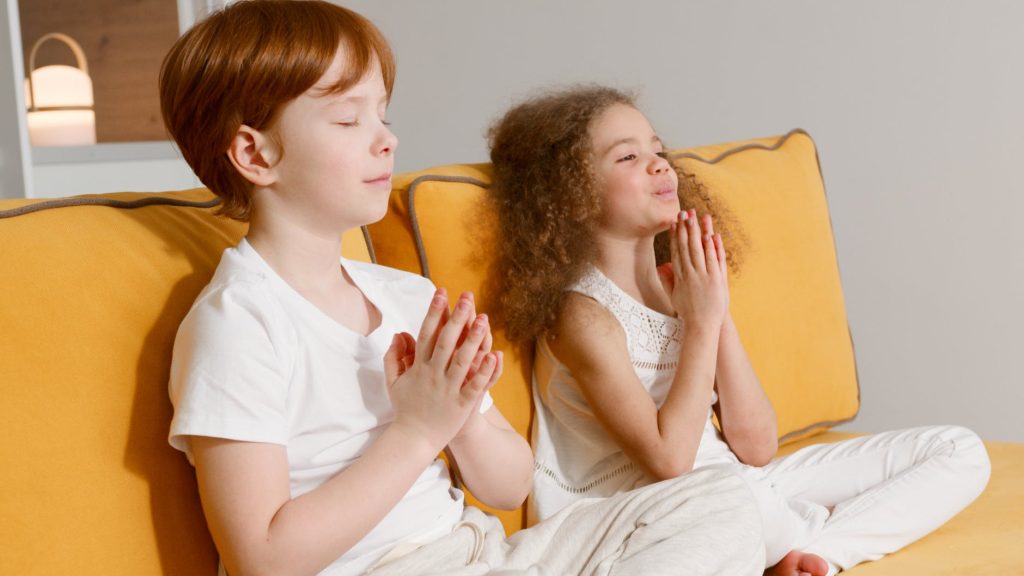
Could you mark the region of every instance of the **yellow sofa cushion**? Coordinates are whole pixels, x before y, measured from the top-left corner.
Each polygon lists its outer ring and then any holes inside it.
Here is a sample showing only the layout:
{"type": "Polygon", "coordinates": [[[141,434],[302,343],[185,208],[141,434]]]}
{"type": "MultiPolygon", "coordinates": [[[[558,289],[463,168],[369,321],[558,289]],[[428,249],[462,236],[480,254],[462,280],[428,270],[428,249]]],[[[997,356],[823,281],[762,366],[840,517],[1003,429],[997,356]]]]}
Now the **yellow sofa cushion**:
{"type": "MultiPolygon", "coordinates": [[[[778,414],[780,436],[786,442],[854,418],[860,402],[852,344],[846,318],[824,189],[812,139],[798,130],[785,136],[673,151],[669,154],[733,210],[750,242],[740,274],[731,279],[732,311],[747,349],[778,414]]],[[[470,289],[479,295],[484,287],[490,238],[482,200],[492,177],[489,164],[443,166],[396,177],[388,216],[368,229],[378,263],[426,275],[453,294],[470,289]]],[[[529,390],[532,351],[523,351],[506,356],[505,377],[492,392],[498,406],[519,432],[528,437],[532,415],[529,390]]],[[[510,532],[523,526],[521,511],[505,512],[494,511],[510,532]]],[[[496,334],[496,346],[508,348],[503,335],[496,334]]]]}
{"type": "MultiPolygon", "coordinates": [[[[0,201],[0,250],[3,254],[2,293],[0,300],[0,439],[0,574],[215,574],[216,556],[199,504],[194,473],[184,457],[166,442],[172,409],[166,392],[171,349],[177,326],[211,276],[225,248],[239,242],[246,225],[211,214],[212,194],[204,190],[157,194],[112,194],[47,201],[31,200],[0,201]],[[98,203],[126,203],[137,208],[90,205],[98,203]]],[[[351,256],[366,259],[366,246],[357,230],[344,240],[351,256]]]]}

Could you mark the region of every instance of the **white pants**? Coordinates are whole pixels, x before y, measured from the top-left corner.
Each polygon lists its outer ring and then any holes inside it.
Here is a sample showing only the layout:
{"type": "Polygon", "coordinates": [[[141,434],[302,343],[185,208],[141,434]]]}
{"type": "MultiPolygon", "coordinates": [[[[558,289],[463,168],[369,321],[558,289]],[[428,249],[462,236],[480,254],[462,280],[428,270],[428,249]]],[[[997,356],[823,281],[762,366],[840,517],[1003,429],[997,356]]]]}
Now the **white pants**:
{"type": "Polygon", "coordinates": [[[774,565],[790,550],[799,550],[820,555],[830,564],[830,574],[891,553],[935,530],[972,502],[986,486],[990,472],[990,463],[982,441],[970,430],[954,426],[934,426],[887,432],[833,443],[808,446],[788,456],[776,459],[763,467],[740,466],[757,498],[765,528],[766,566],[774,565]]]}
{"type": "Polygon", "coordinates": [[[760,576],[764,568],[764,547],[761,522],[753,495],[732,466],[710,466],[681,477],[606,498],[580,499],[545,521],[506,538],[500,520],[467,506],[461,523],[447,536],[413,550],[404,550],[388,556],[367,573],[373,576],[442,575],[453,576],[500,575],[504,576],[635,575],[653,576],[674,574],[701,575],[760,576]]]}

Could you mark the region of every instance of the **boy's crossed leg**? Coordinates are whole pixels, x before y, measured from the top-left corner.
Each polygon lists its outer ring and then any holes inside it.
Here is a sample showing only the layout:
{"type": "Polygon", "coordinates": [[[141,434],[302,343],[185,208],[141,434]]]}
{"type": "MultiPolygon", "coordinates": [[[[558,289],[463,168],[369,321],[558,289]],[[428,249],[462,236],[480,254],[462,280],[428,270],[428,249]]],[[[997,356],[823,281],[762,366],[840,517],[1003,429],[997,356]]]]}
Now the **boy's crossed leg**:
{"type": "Polygon", "coordinates": [[[580,500],[553,517],[506,540],[500,522],[472,507],[466,510],[463,523],[447,536],[368,572],[373,576],[444,574],[462,576],[489,574],[528,576],[579,574],[608,575],[711,574],[761,575],[764,568],[764,547],[760,515],[746,483],[725,468],[708,467],[680,477],[607,498],[580,500]]]}

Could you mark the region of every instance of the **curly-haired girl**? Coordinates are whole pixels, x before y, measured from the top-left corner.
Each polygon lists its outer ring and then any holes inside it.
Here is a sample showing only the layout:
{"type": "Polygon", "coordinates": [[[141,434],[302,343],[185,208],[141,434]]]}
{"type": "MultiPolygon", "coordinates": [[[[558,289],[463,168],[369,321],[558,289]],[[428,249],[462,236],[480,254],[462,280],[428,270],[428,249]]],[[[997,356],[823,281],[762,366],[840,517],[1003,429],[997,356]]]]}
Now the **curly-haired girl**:
{"type": "Polygon", "coordinates": [[[514,343],[536,342],[533,390],[537,413],[532,442],[536,455],[531,516],[542,520],[580,498],[620,493],[715,463],[735,467],[747,480],[758,501],[764,522],[768,573],[825,575],[892,552],[932,531],[972,501],[986,485],[990,467],[983,444],[972,431],[952,426],[916,428],[805,448],[787,457],[772,460],[778,446],[775,413],[750,363],[729,311],[728,271],[738,269],[736,253],[745,240],[723,204],[667,159],[663,143],[629,96],[609,88],[584,86],[546,94],[512,108],[489,132],[494,175],[491,200],[498,224],[499,254],[493,274],[507,335],[514,343]],[[721,423],[720,433],[711,422],[712,409],[721,423]]]}

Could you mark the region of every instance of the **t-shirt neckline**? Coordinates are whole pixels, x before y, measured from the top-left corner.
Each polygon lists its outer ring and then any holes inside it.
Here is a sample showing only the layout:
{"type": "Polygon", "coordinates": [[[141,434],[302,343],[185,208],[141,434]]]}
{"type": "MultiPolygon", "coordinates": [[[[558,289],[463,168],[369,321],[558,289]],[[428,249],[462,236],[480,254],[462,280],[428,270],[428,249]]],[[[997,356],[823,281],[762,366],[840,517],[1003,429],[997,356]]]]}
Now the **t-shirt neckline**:
{"type": "Polygon", "coordinates": [[[283,278],[270,265],[248,241],[247,237],[243,237],[238,245],[238,250],[245,256],[250,257],[259,264],[273,281],[323,322],[334,327],[345,334],[367,340],[375,338],[381,331],[385,323],[385,309],[379,305],[372,290],[367,290],[369,280],[361,276],[350,264],[345,258],[339,256],[339,265],[362,295],[380,313],[380,321],[368,334],[363,334],[335,320],[310,301],[283,278]]]}

